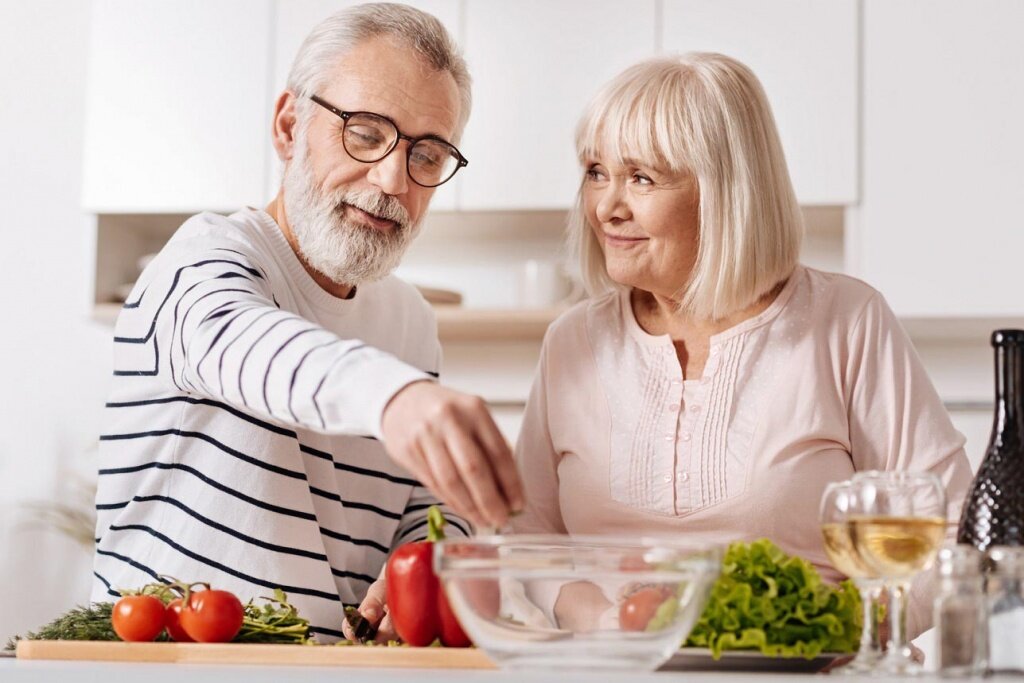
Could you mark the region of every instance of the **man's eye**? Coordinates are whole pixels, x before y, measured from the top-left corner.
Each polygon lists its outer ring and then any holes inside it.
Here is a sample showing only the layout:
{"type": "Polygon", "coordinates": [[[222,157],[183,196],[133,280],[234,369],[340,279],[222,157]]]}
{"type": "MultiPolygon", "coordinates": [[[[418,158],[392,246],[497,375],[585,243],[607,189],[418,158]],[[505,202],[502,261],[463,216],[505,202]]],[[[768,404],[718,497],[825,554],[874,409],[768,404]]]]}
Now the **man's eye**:
{"type": "Polygon", "coordinates": [[[435,168],[441,164],[440,159],[433,155],[417,152],[412,155],[412,163],[423,168],[435,168]]]}
{"type": "Polygon", "coordinates": [[[383,144],[384,140],[378,131],[372,128],[363,126],[349,126],[345,131],[346,135],[350,141],[362,147],[375,147],[383,144]]]}

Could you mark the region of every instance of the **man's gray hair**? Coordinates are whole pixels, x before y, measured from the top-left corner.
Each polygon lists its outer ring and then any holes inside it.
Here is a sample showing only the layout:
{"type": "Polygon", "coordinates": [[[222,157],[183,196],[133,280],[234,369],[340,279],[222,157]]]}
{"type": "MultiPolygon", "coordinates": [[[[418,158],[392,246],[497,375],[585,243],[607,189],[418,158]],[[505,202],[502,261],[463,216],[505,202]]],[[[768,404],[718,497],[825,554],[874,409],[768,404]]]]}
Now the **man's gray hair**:
{"type": "Polygon", "coordinates": [[[460,97],[460,115],[453,143],[458,144],[471,110],[471,76],[455,42],[442,23],[432,15],[406,5],[391,3],[369,3],[355,6],[338,11],[325,19],[312,30],[300,47],[288,76],[287,87],[298,99],[297,108],[302,120],[310,109],[308,97],[321,89],[337,61],[361,42],[378,37],[387,36],[410,48],[423,59],[424,63],[435,70],[449,72],[457,85],[460,97]]]}

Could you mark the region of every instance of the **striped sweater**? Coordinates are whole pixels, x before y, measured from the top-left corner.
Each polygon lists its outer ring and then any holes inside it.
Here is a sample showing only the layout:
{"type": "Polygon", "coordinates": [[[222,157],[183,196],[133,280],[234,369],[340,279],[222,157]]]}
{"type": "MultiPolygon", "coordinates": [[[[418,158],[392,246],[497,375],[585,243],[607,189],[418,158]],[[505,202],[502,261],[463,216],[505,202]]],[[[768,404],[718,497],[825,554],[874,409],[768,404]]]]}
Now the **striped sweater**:
{"type": "MultiPolygon", "coordinates": [[[[343,301],[322,290],[306,272],[270,215],[248,208],[228,217],[206,213],[189,218],[143,273],[117,321],[114,342],[114,380],[101,437],[93,600],[108,600],[120,588],[135,588],[167,574],[188,581],[208,581],[247,600],[283,588],[322,641],[340,637],[344,606],[358,604],[383,567],[389,551],[401,543],[425,537],[426,509],[437,501],[387,455],[380,440],[382,411],[391,397],[410,382],[437,376],[441,355],[432,311],[414,288],[393,277],[359,286],[355,297],[343,301]]],[[[453,533],[468,533],[469,525],[446,509],[453,533]]]]}

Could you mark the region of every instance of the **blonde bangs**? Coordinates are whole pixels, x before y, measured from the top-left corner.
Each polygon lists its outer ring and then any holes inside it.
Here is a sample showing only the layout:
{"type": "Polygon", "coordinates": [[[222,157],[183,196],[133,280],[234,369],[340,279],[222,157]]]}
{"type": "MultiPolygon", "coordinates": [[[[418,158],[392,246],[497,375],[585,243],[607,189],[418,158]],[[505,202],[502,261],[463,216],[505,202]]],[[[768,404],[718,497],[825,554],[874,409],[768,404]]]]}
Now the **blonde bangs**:
{"type": "Polygon", "coordinates": [[[577,127],[576,145],[581,165],[589,159],[599,159],[621,165],[636,163],[675,172],[689,171],[691,155],[685,144],[689,137],[678,100],[674,95],[685,75],[678,63],[668,60],[657,60],[636,65],[626,70],[606,86],[591,103],[577,127]]]}

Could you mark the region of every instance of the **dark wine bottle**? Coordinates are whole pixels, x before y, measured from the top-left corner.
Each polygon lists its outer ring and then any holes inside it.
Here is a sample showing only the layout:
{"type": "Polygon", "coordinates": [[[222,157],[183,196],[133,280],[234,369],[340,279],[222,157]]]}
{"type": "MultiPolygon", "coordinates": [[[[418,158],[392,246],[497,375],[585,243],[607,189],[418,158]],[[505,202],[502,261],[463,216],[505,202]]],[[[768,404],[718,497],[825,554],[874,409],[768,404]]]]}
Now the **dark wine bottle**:
{"type": "Polygon", "coordinates": [[[996,395],[995,414],[990,442],[984,458],[975,477],[962,511],[958,532],[958,542],[970,544],[983,551],[992,546],[1003,545],[1024,546],[1024,330],[997,330],[992,334],[991,343],[995,350],[995,375],[996,395]]]}

